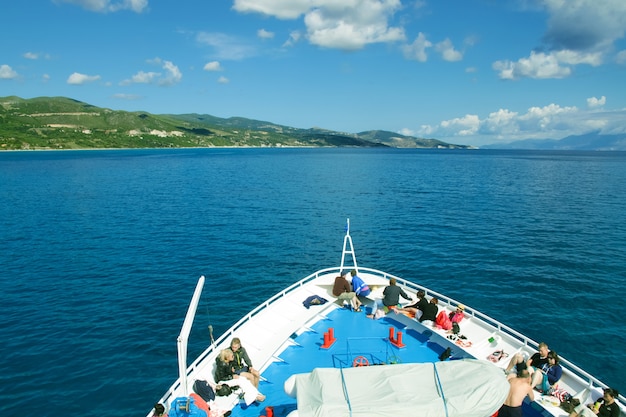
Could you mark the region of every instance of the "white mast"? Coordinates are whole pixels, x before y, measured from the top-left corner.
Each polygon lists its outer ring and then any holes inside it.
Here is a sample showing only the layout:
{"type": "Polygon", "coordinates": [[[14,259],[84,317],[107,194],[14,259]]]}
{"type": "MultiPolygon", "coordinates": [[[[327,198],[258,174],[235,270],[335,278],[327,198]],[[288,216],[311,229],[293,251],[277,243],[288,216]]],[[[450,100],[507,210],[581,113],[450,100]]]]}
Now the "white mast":
{"type": "Polygon", "coordinates": [[[203,287],[205,281],[205,277],[201,276],[198,281],[184,321],[179,335],[177,339],[178,356],[179,376],[180,383],[183,391],[183,396],[188,396],[187,371],[187,366],[186,362],[187,356],[187,343],[203,287]]]}
{"type": "Polygon", "coordinates": [[[346,234],[344,238],[343,248],[342,253],[340,269],[340,273],[344,274],[345,258],[346,254],[351,255],[352,261],[352,265],[347,267],[354,269],[358,272],[358,268],[354,249],[352,241],[350,234],[350,222],[349,217],[346,222],[346,234]]]}

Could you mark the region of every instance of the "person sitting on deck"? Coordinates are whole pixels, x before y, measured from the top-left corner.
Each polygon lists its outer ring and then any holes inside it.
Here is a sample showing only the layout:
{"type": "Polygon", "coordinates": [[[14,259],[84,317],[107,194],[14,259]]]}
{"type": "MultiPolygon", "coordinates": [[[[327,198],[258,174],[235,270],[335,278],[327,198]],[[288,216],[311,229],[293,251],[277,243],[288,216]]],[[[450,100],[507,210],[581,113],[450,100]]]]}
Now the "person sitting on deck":
{"type": "Polygon", "coordinates": [[[523,353],[519,352],[512,356],[506,369],[506,373],[509,373],[515,365],[517,374],[524,369],[528,369],[531,374],[537,369],[541,369],[544,364],[548,363],[548,357],[549,350],[548,346],[544,341],[538,344],[538,352],[532,355],[529,359],[525,360],[525,357],[523,353]]]}
{"type": "Polygon", "coordinates": [[[548,362],[534,372],[532,376],[531,387],[534,388],[540,384],[540,389],[542,393],[547,395],[551,387],[553,387],[560,379],[562,375],[562,368],[559,362],[559,358],[556,352],[550,350],[547,356],[548,362]]]}
{"type": "Polygon", "coordinates": [[[231,386],[238,386],[243,392],[244,396],[244,400],[248,406],[255,401],[261,402],[265,400],[265,395],[261,394],[255,386],[246,378],[236,374],[232,362],[235,360],[233,351],[229,348],[221,350],[216,360],[215,379],[218,385],[223,384],[231,386]]]}
{"type": "Polygon", "coordinates": [[[366,297],[372,292],[369,287],[357,274],[357,272],[354,268],[350,273],[352,281],[352,286],[353,290],[357,296],[357,297],[361,296],[366,297]]]}
{"type": "Polygon", "coordinates": [[[386,310],[395,309],[398,305],[400,296],[407,300],[411,300],[411,299],[402,288],[396,285],[397,281],[395,278],[391,278],[387,287],[383,291],[383,298],[375,300],[372,310],[371,317],[374,318],[376,317],[376,311],[380,308],[386,308],[386,310]]]}
{"type": "Polygon", "coordinates": [[[618,391],[612,388],[604,388],[603,397],[599,398],[595,403],[586,405],[582,404],[576,407],[569,417],[595,417],[596,415],[602,417],[620,417],[620,408],[618,404],[615,400],[619,395],[618,391]]]}
{"type": "Polygon", "coordinates": [[[523,417],[522,408],[522,404],[527,395],[531,401],[534,401],[534,392],[530,385],[530,376],[527,370],[523,369],[517,376],[508,379],[510,386],[508,395],[504,403],[497,413],[497,417],[523,417]]]}
{"type": "Polygon", "coordinates": [[[344,275],[338,275],[335,279],[332,292],[335,297],[340,301],[350,301],[352,308],[356,313],[361,311],[360,307],[362,303],[358,299],[355,292],[353,292],[350,284],[347,280],[344,275]]]}
{"type": "Polygon", "coordinates": [[[241,342],[239,338],[236,337],[231,340],[230,346],[234,356],[233,367],[236,374],[246,377],[254,386],[258,388],[260,377],[259,371],[254,368],[245,348],[241,346],[241,342]]]}
{"type": "Polygon", "coordinates": [[[426,295],[424,290],[418,290],[416,294],[418,300],[415,303],[396,310],[399,312],[408,312],[410,316],[415,318],[419,320],[422,314],[422,309],[427,303],[428,305],[428,300],[426,299],[426,295]]]}
{"type": "Polygon", "coordinates": [[[435,322],[438,311],[438,298],[434,297],[430,299],[430,300],[422,309],[422,314],[420,318],[419,317],[419,321],[425,325],[429,325],[433,326],[435,322]]]}

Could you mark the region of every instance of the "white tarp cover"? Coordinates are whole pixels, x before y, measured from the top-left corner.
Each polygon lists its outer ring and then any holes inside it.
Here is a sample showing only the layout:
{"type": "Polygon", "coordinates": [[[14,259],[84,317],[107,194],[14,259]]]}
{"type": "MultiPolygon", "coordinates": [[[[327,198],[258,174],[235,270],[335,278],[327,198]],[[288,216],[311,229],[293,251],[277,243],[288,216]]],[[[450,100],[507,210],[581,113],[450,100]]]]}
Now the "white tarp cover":
{"type": "Polygon", "coordinates": [[[296,375],[295,387],[297,398],[298,417],[372,417],[377,416],[464,417],[488,417],[498,410],[505,400],[509,390],[509,385],[502,370],[490,363],[469,359],[431,363],[382,365],[339,369],[335,368],[317,368],[309,373],[296,375]]]}

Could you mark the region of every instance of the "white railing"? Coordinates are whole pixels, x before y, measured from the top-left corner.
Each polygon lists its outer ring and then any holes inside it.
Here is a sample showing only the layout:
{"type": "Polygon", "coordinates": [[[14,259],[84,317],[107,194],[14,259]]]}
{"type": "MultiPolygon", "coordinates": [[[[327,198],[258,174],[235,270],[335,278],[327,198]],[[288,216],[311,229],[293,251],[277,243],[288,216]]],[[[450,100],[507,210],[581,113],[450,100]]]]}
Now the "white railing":
{"type": "MultiPolygon", "coordinates": [[[[194,373],[201,363],[215,352],[216,348],[220,346],[228,339],[232,338],[235,332],[258,314],[271,306],[275,302],[296,289],[300,288],[323,275],[341,273],[342,267],[333,267],[319,270],[284,289],[260,304],[254,309],[244,316],[225,332],[189,365],[185,374],[185,378],[180,377],[159,401],[163,403],[168,403],[174,393],[181,385],[181,379],[185,380],[188,376],[194,373]]],[[[465,313],[471,317],[476,318],[493,331],[506,334],[518,342],[521,347],[529,347],[537,351],[538,343],[515,330],[480,312],[467,307],[465,313]]],[[[399,285],[414,291],[424,290],[428,296],[436,296],[441,303],[451,306],[460,305],[458,301],[432,290],[391,274],[375,269],[359,267],[359,273],[365,272],[386,279],[395,278],[399,285]]],[[[592,389],[600,389],[609,387],[598,379],[562,357],[561,362],[565,373],[569,373],[571,378],[577,379],[581,386],[586,386],[592,389]]],[[[626,398],[621,394],[618,399],[623,409],[626,409],[626,398]]]]}

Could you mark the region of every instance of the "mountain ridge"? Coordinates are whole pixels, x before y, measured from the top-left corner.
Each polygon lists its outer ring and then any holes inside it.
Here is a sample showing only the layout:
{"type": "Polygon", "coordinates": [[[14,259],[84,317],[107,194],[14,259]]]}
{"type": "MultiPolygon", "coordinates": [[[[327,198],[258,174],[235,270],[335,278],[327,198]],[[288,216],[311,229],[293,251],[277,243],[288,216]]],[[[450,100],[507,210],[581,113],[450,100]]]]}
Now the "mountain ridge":
{"type": "Polygon", "coordinates": [[[601,134],[598,130],[580,135],[572,135],[559,139],[530,139],[520,140],[504,144],[494,144],[482,146],[481,149],[502,149],[535,150],[568,150],[591,151],[626,151],[626,134],[601,134]]]}
{"type": "Polygon", "coordinates": [[[471,149],[471,146],[450,144],[436,139],[418,138],[380,130],[367,131],[354,134],[319,128],[301,129],[243,117],[222,118],[206,114],[153,114],[143,111],[127,111],[102,108],[67,97],[40,97],[25,99],[16,96],[0,97],[0,149],[7,150],[32,149],[86,149],[119,148],[204,147],[370,147],[461,149],[471,149]]]}

